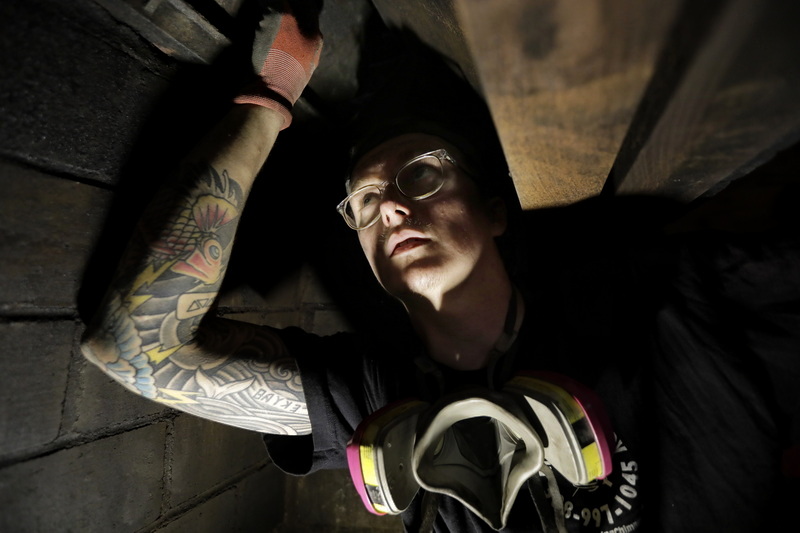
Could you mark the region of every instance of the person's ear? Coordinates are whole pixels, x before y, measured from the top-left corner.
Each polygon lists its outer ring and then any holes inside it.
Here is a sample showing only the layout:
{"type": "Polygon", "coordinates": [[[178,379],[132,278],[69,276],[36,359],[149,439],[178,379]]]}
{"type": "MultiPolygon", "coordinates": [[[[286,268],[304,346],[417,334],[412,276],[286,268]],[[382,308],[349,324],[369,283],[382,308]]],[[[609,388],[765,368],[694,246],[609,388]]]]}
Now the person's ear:
{"type": "Polygon", "coordinates": [[[488,201],[488,212],[492,229],[492,234],[494,237],[498,237],[504,234],[507,228],[508,218],[506,205],[503,199],[499,197],[495,197],[488,201]]]}

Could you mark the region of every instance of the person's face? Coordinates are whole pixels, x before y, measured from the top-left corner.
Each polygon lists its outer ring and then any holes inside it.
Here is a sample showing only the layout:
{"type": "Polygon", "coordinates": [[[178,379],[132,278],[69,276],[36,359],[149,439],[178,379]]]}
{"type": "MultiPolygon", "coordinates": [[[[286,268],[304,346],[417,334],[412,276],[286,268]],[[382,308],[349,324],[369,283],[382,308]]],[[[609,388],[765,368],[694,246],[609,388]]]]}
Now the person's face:
{"type": "MultiPolygon", "coordinates": [[[[412,200],[402,195],[393,184],[387,186],[381,200],[379,220],[371,226],[358,232],[359,241],[377,279],[388,292],[402,300],[410,294],[429,295],[443,295],[468,279],[489,254],[498,254],[493,238],[505,230],[504,212],[498,200],[493,206],[488,206],[480,196],[474,183],[460,166],[444,162],[445,183],[439,191],[431,197],[419,200],[412,200]]],[[[357,162],[351,176],[351,190],[370,184],[392,183],[397,171],[410,159],[420,154],[444,147],[458,163],[460,152],[444,140],[434,136],[423,134],[408,134],[387,141],[370,151],[357,162]]]]}

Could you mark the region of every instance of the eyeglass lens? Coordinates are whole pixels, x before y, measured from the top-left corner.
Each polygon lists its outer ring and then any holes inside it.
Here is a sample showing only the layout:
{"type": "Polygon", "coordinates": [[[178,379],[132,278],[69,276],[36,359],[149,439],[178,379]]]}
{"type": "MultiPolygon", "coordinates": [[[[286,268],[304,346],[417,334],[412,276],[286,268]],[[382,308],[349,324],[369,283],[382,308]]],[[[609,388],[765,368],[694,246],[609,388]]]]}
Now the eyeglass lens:
{"type": "MultiPolygon", "coordinates": [[[[434,155],[426,155],[407,164],[398,172],[395,183],[402,194],[407,197],[415,200],[429,197],[440,189],[444,181],[444,174],[440,159],[434,155]]],[[[359,229],[369,226],[380,216],[380,207],[383,191],[376,185],[369,185],[352,195],[344,207],[344,213],[352,227],[359,229]]]]}

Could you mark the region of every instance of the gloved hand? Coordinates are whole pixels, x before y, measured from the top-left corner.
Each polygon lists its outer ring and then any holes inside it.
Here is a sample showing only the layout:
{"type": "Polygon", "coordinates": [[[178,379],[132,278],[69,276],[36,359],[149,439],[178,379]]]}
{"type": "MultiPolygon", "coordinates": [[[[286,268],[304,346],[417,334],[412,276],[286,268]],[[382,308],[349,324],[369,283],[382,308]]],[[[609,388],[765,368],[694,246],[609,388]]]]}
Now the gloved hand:
{"type": "Polygon", "coordinates": [[[283,130],[290,125],[292,118],[290,111],[306,86],[318,62],[322,47],[322,37],[318,27],[318,20],[304,21],[302,28],[287,2],[272,2],[261,0],[263,15],[255,34],[252,58],[252,63],[257,79],[245,88],[243,92],[235,98],[233,102],[255,104],[278,111],[284,118],[283,130]]]}

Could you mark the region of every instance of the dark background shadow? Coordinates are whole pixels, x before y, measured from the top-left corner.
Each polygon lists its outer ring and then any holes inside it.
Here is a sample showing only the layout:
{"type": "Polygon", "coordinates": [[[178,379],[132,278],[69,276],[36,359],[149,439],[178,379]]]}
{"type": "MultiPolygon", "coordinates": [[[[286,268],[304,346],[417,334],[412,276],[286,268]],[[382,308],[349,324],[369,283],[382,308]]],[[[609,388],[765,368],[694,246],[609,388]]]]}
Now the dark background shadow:
{"type": "MultiPolygon", "coordinates": [[[[402,309],[379,288],[360,250],[354,233],[345,226],[333,208],[343,195],[349,150],[361,128],[352,124],[362,109],[407,109],[408,102],[398,103],[398,95],[413,101],[425,87],[420,81],[448,71],[449,83],[462,83],[464,91],[451,96],[455,106],[475,106],[475,96],[462,76],[407,30],[389,30],[374,12],[365,26],[358,76],[359,94],[351,101],[328,103],[308,90],[305,98],[315,106],[315,114],[297,117],[291,128],[282,133],[248,200],[222,292],[247,284],[263,296],[308,262],[356,330],[388,332],[405,321],[402,309]]],[[[569,207],[512,213],[513,225],[505,244],[508,265],[519,285],[532,294],[552,285],[541,281],[568,277],[592,264],[657,246],[666,234],[708,229],[747,232],[796,222],[791,198],[796,197],[797,185],[790,176],[799,163],[798,147],[793,148],[716,198],[702,198],[688,206],[660,198],[640,197],[617,198],[608,193],[569,207]]],[[[79,297],[80,316],[86,320],[98,304],[144,206],[181,158],[224,114],[234,93],[246,80],[249,37],[242,37],[211,66],[194,66],[166,60],[172,70],[169,85],[154,106],[120,175],[109,217],[89,263],[79,297]]],[[[243,9],[234,32],[243,36],[252,34],[252,13],[243,9]]],[[[514,188],[506,174],[499,188],[507,194],[514,188]]],[[[516,198],[508,197],[508,204],[516,206],[516,198]]]]}

